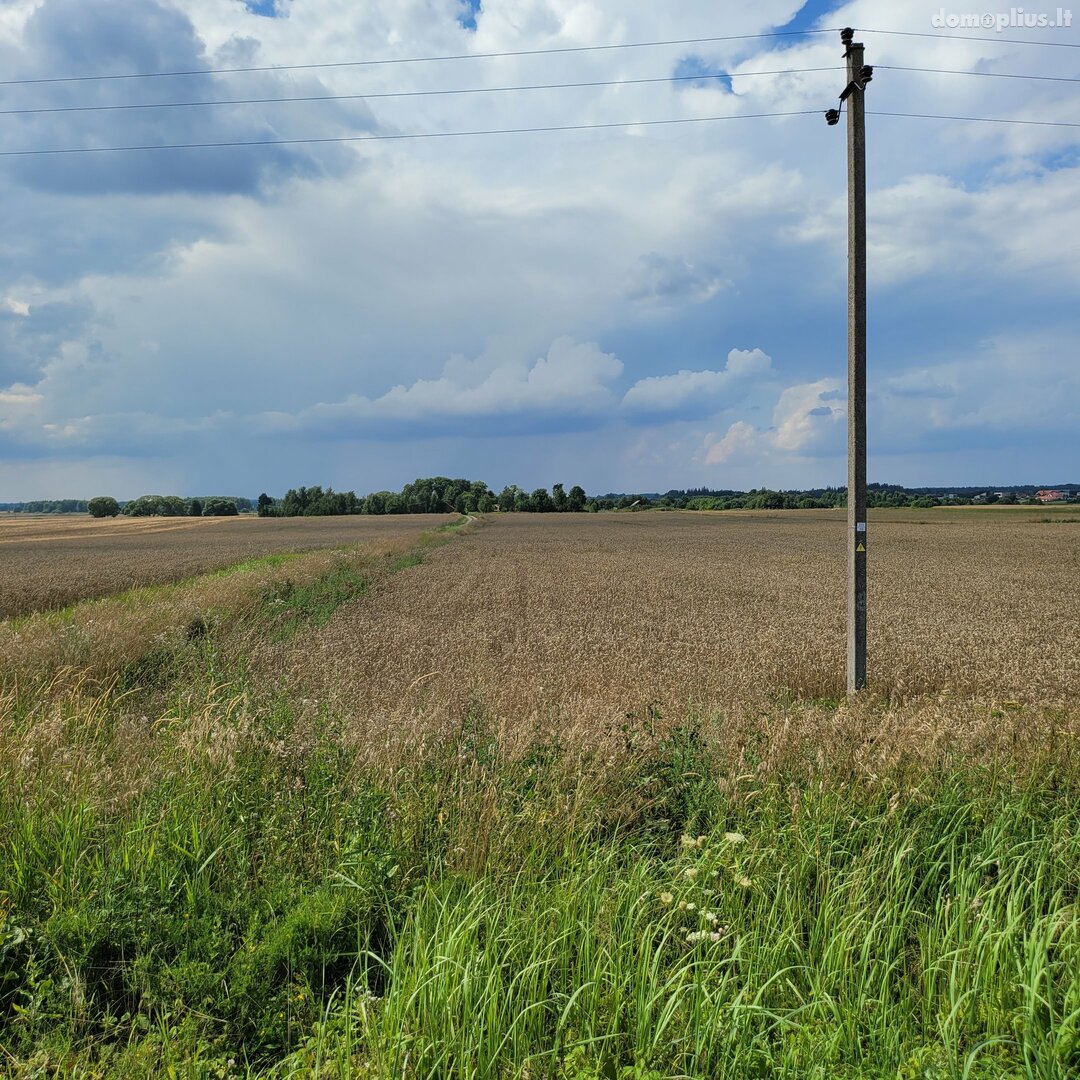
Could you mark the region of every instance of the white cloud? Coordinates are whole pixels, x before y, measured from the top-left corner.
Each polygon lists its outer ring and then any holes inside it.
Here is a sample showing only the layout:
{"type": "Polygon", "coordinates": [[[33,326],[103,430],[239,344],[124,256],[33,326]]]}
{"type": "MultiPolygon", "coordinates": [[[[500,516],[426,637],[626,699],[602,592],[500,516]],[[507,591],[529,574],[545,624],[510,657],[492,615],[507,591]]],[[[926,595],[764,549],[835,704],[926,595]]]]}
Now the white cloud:
{"type": "Polygon", "coordinates": [[[777,457],[800,457],[822,452],[835,452],[838,448],[833,445],[836,433],[845,418],[846,412],[837,380],[826,378],[809,383],[790,386],[781,392],[773,411],[773,426],[766,430],[758,430],[742,419],[731,424],[722,436],[712,433],[706,435],[703,442],[705,464],[710,465],[724,464],[735,460],[764,460],[777,457]]]}
{"type": "MultiPolygon", "coordinates": [[[[43,400],[42,395],[34,392],[32,388],[21,384],[14,384],[6,390],[0,390],[0,403],[12,406],[29,406],[38,404],[43,400]]],[[[4,422],[0,418],[0,423],[4,422]]]]}
{"type": "Polygon", "coordinates": [[[838,380],[827,378],[810,383],[789,387],[782,392],[774,410],[773,418],[774,430],[771,441],[778,450],[789,453],[802,454],[821,449],[845,417],[846,411],[838,380]]]}
{"type": "Polygon", "coordinates": [[[450,421],[455,423],[536,414],[558,417],[581,417],[595,414],[615,403],[610,384],[620,377],[624,366],[615,355],[603,352],[595,343],[579,343],[566,336],[554,340],[546,355],[530,363],[510,361],[489,365],[471,364],[457,357],[447,364],[440,379],[421,379],[407,385],[401,383],[375,399],[355,394],[337,403],[320,403],[295,413],[266,413],[256,422],[265,431],[302,431],[363,437],[368,428],[383,432],[389,427],[403,425],[411,426],[450,421]]]}
{"type": "Polygon", "coordinates": [[[675,374],[649,377],[637,381],[626,393],[623,399],[623,408],[632,413],[668,413],[680,411],[691,405],[697,411],[715,411],[740,381],[747,381],[767,375],[771,368],[771,357],[758,348],[750,350],[731,349],[723,370],[681,370],[675,374]]]}
{"type": "Polygon", "coordinates": [[[705,437],[705,462],[709,465],[723,464],[732,460],[746,459],[759,453],[762,442],[762,435],[746,421],[735,421],[722,436],[710,434],[705,437]]]}

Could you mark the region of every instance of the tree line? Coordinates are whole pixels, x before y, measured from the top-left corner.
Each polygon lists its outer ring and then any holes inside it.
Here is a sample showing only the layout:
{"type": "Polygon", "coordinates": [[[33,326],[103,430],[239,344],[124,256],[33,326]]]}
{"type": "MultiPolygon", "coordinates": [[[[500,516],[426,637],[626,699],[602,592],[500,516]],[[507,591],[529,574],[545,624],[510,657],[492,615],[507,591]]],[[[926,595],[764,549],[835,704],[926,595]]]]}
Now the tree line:
{"type": "Polygon", "coordinates": [[[14,502],[0,503],[0,510],[15,513],[46,514],[86,513],[88,508],[88,499],[63,499],[61,500],[35,500],[23,502],[14,502]]]}
{"type": "MultiPolygon", "coordinates": [[[[749,509],[785,510],[846,507],[847,498],[844,486],[799,490],[690,488],[658,493],[587,495],[582,486],[525,489],[511,483],[497,493],[482,481],[437,476],[417,479],[397,492],[383,489],[360,497],[353,491],[337,491],[319,486],[291,488],[279,499],[264,493],[255,500],[234,496],[185,497],[172,495],[144,495],[124,503],[105,495],[90,499],[38,500],[16,503],[0,503],[0,511],[31,513],[89,513],[94,517],[133,516],[230,516],[255,510],[260,516],[314,516],[514,512],[537,513],[651,509],[720,510],[749,509]]],[[[916,488],[876,483],[868,484],[868,506],[878,508],[925,508],[939,505],[1034,504],[1037,487],[1028,484],[999,491],[969,487],[946,489],[916,488]]],[[[1056,485],[1073,500],[1080,499],[1080,485],[1056,485]]]]}
{"type": "Polygon", "coordinates": [[[96,496],[85,503],[85,509],[94,517],[100,518],[117,516],[144,517],[154,516],[167,517],[235,516],[242,511],[250,511],[255,506],[251,499],[239,497],[210,496],[189,498],[170,495],[145,495],[121,504],[112,496],[96,496]]]}
{"type": "Polygon", "coordinates": [[[275,499],[263,492],[255,502],[259,516],[317,516],[359,514],[371,515],[508,512],[570,512],[614,507],[602,507],[597,500],[589,500],[583,488],[576,484],[567,491],[562,483],[555,484],[549,492],[545,487],[529,491],[510,484],[497,494],[482,481],[437,476],[418,479],[404,486],[400,492],[381,490],[360,498],[354,491],[340,492],[318,486],[289,489],[281,499],[275,499]]]}

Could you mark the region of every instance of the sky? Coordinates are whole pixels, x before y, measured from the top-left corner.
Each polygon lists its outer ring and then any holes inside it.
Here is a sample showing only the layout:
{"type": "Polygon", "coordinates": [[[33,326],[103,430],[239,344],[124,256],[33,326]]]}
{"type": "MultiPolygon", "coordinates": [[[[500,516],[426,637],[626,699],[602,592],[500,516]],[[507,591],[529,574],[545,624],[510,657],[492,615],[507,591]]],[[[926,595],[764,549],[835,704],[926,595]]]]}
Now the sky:
{"type": "Polygon", "coordinates": [[[0,501],[154,493],[257,493],[316,483],[359,492],[398,488],[418,475],[454,475],[531,488],[561,482],[595,492],[842,485],[846,476],[846,128],[823,122],[845,84],[839,27],[856,26],[875,74],[867,90],[869,480],[910,486],[1080,482],[1080,128],[884,116],[897,112],[1080,123],[1080,10],[1075,26],[949,31],[942,16],[999,11],[926,2],[755,0],[272,0],[0,0],[0,409],[0,501]],[[239,142],[262,145],[101,152],[101,148],[239,142]],[[613,125],[593,130],[504,132],[570,125],[613,125]],[[402,136],[495,130],[505,133],[420,139],[402,136]],[[610,84],[509,91],[555,83],[610,84]],[[89,78],[167,72],[154,78],[89,78]]]}

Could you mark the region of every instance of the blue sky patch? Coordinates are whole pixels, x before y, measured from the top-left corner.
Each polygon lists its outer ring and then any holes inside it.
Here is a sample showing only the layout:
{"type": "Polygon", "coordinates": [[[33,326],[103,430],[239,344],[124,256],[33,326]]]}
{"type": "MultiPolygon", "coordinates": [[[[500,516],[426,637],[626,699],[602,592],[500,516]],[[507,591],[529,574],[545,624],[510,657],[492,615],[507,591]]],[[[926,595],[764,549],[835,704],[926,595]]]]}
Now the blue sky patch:
{"type": "Polygon", "coordinates": [[[277,8],[278,0],[244,0],[245,6],[250,13],[256,15],[271,18],[278,18],[281,14],[277,8]]]}
{"type": "Polygon", "coordinates": [[[776,28],[776,34],[789,33],[817,28],[816,24],[826,16],[844,6],[844,0],[808,0],[785,25],[776,28]]]}
{"type": "Polygon", "coordinates": [[[701,57],[696,55],[690,55],[680,59],[673,73],[673,78],[680,80],[675,86],[688,86],[703,87],[722,86],[728,93],[732,92],[732,83],[731,78],[725,75],[720,77],[708,77],[716,74],[716,66],[708,63],[701,57]]]}
{"type": "Polygon", "coordinates": [[[464,28],[471,31],[475,31],[477,26],[476,19],[477,15],[482,11],[482,5],[481,0],[461,0],[461,10],[457,17],[458,23],[464,28]]]}

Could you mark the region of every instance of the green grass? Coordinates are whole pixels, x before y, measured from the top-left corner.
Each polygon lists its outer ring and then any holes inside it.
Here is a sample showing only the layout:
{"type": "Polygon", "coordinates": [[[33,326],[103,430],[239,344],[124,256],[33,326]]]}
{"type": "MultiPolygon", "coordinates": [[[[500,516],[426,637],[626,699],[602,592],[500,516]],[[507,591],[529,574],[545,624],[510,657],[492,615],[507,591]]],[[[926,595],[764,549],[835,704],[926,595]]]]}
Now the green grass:
{"type": "MultiPolygon", "coordinates": [[[[323,626],[339,607],[360,597],[367,590],[367,580],[363,572],[347,562],[342,562],[324,575],[310,582],[298,584],[288,580],[266,591],[262,599],[263,614],[271,616],[274,624],[269,636],[276,641],[292,637],[303,628],[323,626]]],[[[397,570],[400,558],[391,563],[391,569],[397,570]]]]}
{"type": "MultiPolygon", "coordinates": [[[[392,788],[360,772],[330,718],[289,751],[296,721],[281,699],[258,715],[261,731],[222,759],[180,750],[180,736],[200,719],[178,710],[158,748],[157,781],[120,807],[49,771],[4,785],[0,803],[0,1043],[28,1077],[79,1066],[85,1075],[154,1076],[185,1063],[245,1074],[353,1076],[404,1077],[741,1077],[746,1076],[1067,1077],[1080,1067],[1080,924],[1075,905],[1080,872],[1080,802],[1060,784],[1020,789],[963,774],[929,778],[915,798],[877,784],[805,785],[780,775],[741,793],[724,790],[725,763],[701,757],[687,781],[686,739],[669,740],[567,820],[535,828],[566,792],[570,764],[557,753],[537,754],[530,765],[501,760],[474,729],[392,788]],[[648,807],[616,828],[606,818],[608,800],[649,792],[648,807]],[[474,867],[456,851],[463,836],[479,836],[486,821],[485,860],[474,867]]],[[[85,738],[108,754],[108,715],[85,738]]]]}

